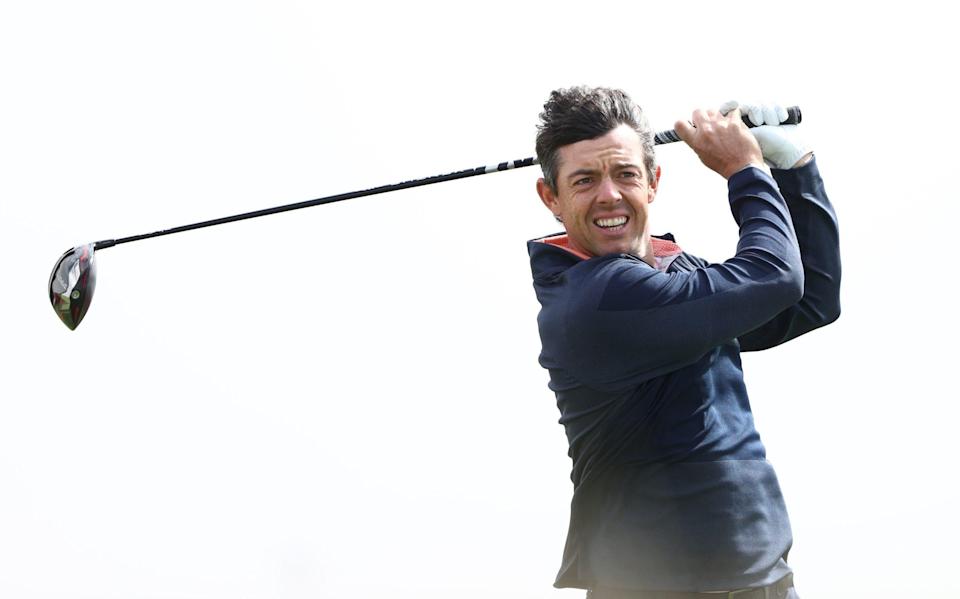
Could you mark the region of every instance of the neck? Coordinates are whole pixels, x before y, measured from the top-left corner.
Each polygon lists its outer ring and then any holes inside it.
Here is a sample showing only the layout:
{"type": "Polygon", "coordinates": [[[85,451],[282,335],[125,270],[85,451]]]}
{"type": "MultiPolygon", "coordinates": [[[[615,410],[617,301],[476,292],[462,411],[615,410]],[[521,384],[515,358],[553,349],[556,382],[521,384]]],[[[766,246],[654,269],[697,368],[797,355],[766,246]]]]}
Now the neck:
{"type": "MultiPolygon", "coordinates": [[[[652,267],[656,268],[655,252],[653,247],[652,238],[649,233],[644,233],[636,247],[628,252],[629,253],[636,256],[652,267]]],[[[595,256],[594,254],[582,248],[572,239],[568,236],[563,236],[566,238],[564,247],[573,253],[585,259],[595,256]]]]}
{"type": "Polygon", "coordinates": [[[655,255],[651,238],[650,233],[644,233],[639,244],[639,251],[636,255],[642,260],[652,267],[656,268],[655,255]]]}

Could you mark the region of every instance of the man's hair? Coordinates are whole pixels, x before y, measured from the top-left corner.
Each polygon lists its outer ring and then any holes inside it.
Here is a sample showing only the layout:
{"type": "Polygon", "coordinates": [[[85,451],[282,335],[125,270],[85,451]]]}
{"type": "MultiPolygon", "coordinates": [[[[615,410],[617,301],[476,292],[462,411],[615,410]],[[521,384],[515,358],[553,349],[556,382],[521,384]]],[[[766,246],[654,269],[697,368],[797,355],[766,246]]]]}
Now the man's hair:
{"type": "Polygon", "coordinates": [[[639,134],[648,180],[653,177],[656,167],[653,133],[641,108],[623,91],[611,88],[578,86],[567,89],[554,90],[545,104],[540,119],[536,141],[536,153],[547,184],[553,192],[557,193],[557,180],[559,168],[559,148],[570,144],[600,137],[625,123],[639,134]]]}

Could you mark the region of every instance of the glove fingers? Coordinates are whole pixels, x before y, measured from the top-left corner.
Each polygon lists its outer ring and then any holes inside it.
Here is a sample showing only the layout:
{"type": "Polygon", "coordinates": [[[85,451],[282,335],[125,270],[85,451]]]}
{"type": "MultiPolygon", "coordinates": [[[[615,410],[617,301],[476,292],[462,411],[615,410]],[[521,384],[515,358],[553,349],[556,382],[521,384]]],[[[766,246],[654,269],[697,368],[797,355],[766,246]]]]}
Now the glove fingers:
{"type": "Polygon", "coordinates": [[[788,119],[788,113],[785,107],[781,106],[783,105],[776,104],[775,109],[778,119],[778,123],[782,123],[788,119]]]}
{"type": "Polygon", "coordinates": [[[719,108],[719,112],[725,116],[735,109],[739,107],[739,103],[735,100],[731,100],[723,103],[719,108]]]}
{"type": "Polygon", "coordinates": [[[775,105],[771,104],[764,104],[762,107],[763,123],[769,125],[777,125],[781,122],[778,116],[775,105]]]}
{"type": "Polygon", "coordinates": [[[765,124],[765,122],[762,105],[751,105],[750,108],[749,117],[752,122],[755,126],[761,126],[765,124]]]}

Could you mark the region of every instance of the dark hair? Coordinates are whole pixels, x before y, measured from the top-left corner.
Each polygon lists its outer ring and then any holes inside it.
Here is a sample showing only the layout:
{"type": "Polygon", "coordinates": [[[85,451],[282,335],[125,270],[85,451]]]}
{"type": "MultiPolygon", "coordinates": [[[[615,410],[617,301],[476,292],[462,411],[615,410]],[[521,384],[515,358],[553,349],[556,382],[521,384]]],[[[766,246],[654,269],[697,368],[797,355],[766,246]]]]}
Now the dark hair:
{"type": "Polygon", "coordinates": [[[556,194],[559,165],[559,148],[580,141],[598,138],[625,123],[639,134],[648,179],[653,176],[656,168],[656,160],[654,150],[653,133],[641,108],[623,91],[611,88],[578,86],[567,89],[553,90],[544,106],[536,139],[536,151],[547,185],[556,194]]]}

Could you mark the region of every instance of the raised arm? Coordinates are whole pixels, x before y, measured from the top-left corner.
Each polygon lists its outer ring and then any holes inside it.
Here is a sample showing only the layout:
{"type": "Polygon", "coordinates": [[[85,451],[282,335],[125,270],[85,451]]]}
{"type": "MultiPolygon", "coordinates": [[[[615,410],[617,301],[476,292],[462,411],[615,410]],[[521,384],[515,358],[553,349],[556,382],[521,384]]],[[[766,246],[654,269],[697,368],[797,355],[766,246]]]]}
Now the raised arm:
{"type": "Polygon", "coordinates": [[[804,291],[801,299],[758,328],[739,337],[742,351],[758,351],[781,344],[819,327],[824,326],[836,320],[841,312],[839,294],[841,275],[838,223],[834,210],[826,195],[815,159],[795,169],[772,171],[789,208],[800,249],[804,275],[804,291]]]}
{"type": "MultiPolygon", "coordinates": [[[[751,130],[759,144],[766,162],[773,167],[772,173],[789,208],[800,248],[804,274],[804,295],[799,301],[753,331],[739,337],[742,351],[757,351],[778,345],[836,320],[840,312],[839,292],[841,275],[838,225],[836,215],[827,195],[816,163],[809,148],[801,137],[797,126],[763,126],[780,123],[786,116],[786,111],[779,105],[740,105],[739,107],[757,127],[751,130]]],[[[731,102],[724,106],[730,109],[737,104],[731,102]]]]}

